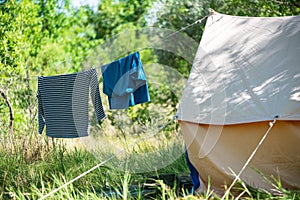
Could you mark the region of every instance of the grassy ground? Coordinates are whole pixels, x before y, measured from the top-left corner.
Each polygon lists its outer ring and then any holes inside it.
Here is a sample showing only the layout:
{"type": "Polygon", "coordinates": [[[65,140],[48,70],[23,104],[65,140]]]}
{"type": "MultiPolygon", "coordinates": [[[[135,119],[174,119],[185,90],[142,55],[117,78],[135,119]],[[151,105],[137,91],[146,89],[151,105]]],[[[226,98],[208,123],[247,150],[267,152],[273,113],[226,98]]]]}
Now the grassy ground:
{"type": "MultiPolygon", "coordinates": [[[[126,129],[112,130],[102,124],[102,129],[109,130],[102,133],[100,138],[94,135],[91,129],[91,139],[70,140],[52,139],[45,136],[37,135],[35,126],[23,132],[27,133],[11,138],[7,136],[8,130],[0,129],[1,138],[0,151],[0,199],[38,199],[59,187],[103,161],[113,156],[107,163],[50,196],[46,199],[219,199],[221,198],[208,189],[206,194],[194,196],[189,194],[190,181],[188,177],[189,171],[185,162],[183,140],[178,132],[169,130],[176,130],[176,125],[172,124],[165,131],[159,132],[152,123],[144,126],[139,126],[138,132],[150,133],[146,135],[128,135],[126,129]],[[165,174],[172,175],[176,181],[166,179],[165,174]],[[183,186],[182,180],[188,181],[183,186]]],[[[279,180],[276,186],[279,196],[249,188],[242,183],[237,186],[240,194],[237,198],[248,199],[300,199],[300,193],[283,190],[279,180]]],[[[225,199],[235,199],[230,193],[225,199]]],[[[134,129],[131,123],[130,129],[134,129]]],[[[18,130],[21,134],[23,130],[18,130]]]]}
{"type": "MultiPolygon", "coordinates": [[[[38,199],[99,163],[99,158],[84,148],[79,148],[74,145],[70,147],[65,144],[60,140],[52,141],[47,137],[34,137],[15,141],[17,149],[9,149],[8,143],[2,143],[0,154],[0,199],[38,199]]],[[[52,195],[49,199],[152,199],[221,199],[210,191],[203,195],[195,196],[190,195],[187,189],[180,188],[178,183],[171,185],[159,178],[162,174],[174,174],[181,177],[188,174],[188,170],[186,166],[184,155],[181,155],[169,165],[155,171],[151,171],[140,173],[134,173],[114,168],[114,165],[110,165],[102,166],[52,195]]],[[[287,191],[280,187],[280,182],[278,182],[278,188],[280,195],[276,196],[266,193],[240,186],[240,193],[243,199],[300,199],[299,193],[287,191]]],[[[230,194],[226,199],[234,199],[230,194]]],[[[159,153],[168,153],[165,149],[159,153]]],[[[157,145],[156,148],[162,148],[157,145]]]]}

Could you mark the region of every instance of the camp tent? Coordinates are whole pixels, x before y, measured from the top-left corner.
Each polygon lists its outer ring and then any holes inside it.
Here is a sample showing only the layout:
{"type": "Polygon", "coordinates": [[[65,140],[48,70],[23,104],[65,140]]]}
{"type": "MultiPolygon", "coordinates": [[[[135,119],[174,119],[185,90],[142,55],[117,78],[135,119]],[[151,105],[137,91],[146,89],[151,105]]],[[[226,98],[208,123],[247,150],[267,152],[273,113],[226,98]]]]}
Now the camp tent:
{"type": "Polygon", "coordinates": [[[300,16],[282,17],[247,17],[231,16],[218,13],[208,16],[203,35],[195,57],[192,69],[182,96],[177,114],[187,148],[190,160],[198,171],[202,181],[206,184],[210,181],[211,188],[218,192],[224,191],[224,185],[230,185],[234,178],[234,174],[238,174],[269,128],[270,130],[240,177],[245,183],[253,187],[272,191],[273,186],[267,179],[274,183],[273,177],[278,180],[279,176],[284,188],[295,189],[300,189],[300,16]],[[272,128],[270,122],[275,122],[272,128]]]}

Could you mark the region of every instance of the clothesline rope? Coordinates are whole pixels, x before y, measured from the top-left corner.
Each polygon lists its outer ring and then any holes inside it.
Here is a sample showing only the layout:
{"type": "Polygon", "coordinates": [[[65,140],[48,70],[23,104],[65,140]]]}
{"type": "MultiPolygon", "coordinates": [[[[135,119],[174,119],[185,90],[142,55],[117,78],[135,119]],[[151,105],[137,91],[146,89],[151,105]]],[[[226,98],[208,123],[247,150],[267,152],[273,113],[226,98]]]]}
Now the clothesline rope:
{"type": "MultiPolygon", "coordinates": [[[[172,33],[171,33],[162,39],[161,40],[155,41],[152,43],[152,47],[156,44],[160,42],[164,41],[177,34],[189,28],[190,27],[200,23],[211,15],[215,13],[212,11],[214,10],[210,9],[210,15],[204,16],[203,18],[199,19],[192,23],[172,33]]],[[[136,49],[136,51],[141,52],[147,49],[149,49],[149,47],[144,47],[146,48],[136,49]]],[[[128,55],[131,52],[127,52],[128,55]]]]}
{"type": "Polygon", "coordinates": [[[275,116],[272,122],[269,122],[269,127],[268,129],[255,148],[249,157],[240,171],[235,177],[234,181],[232,182],[230,186],[226,191],[221,199],[222,200],[224,200],[227,196],[229,193],[231,189],[240,177],[241,175],[244,171],[260,147],[266,138],[269,133],[276,122],[278,118],[278,116],[275,116]]]}
{"type": "MultiPolygon", "coordinates": [[[[49,193],[40,198],[39,200],[42,200],[52,195],[63,188],[67,187],[69,185],[79,179],[91,172],[103,165],[105,164],[114,158],[118,155],[120,155],[124,153],[124,150],[114,155],[98,164],[81,174],[71,180],[59,187],[53,190],[49,193]]],[[[199,24],[205,19],[211,15],[213,13],[211,9],[210,15],[204,16],[203,18],[199,19],[185,27],[184,27],[177,31],[167,36],[163,39],[166,39],[194,25],[199,24]]],[[[144,140],[149,137],[152,137],[157,134],[161,131],[172,122],[174,121],[172,120],[170,120],[170,121],[161,127],[159,128],[157,132],[147,137],[141,139],[144,140]]],[[[140,140],[136,142],[132,145],[135,146],[138,142],[142,141],[140,140]]]]}
{"type": "MultiPolygon", "coordinates": [[[[169,38],[185,30],[194,25],[202,23],[202,21],[209,17],[210,15],[214,14],[214,12],[211,8],[210,10],[210,14],[205,16],[186,26],[172,33],[171,33],[165,37],[163,39],[153,43],[153,44],[161,42],[168,39],[169,38]]],[[[36,76],[28,77],[18,77],[15,79],[19,80],[21,79],[28,80],[32,80],[37,78],[38,76],[34,75],[36,76]]],[[[55,64],[55,66],[65,63],[71,59],[69,59],[67,60],[61,61],[55,64]]],[[[10,77],[3,77],[3,79],[11,80],[14,78],[10,77]]],[[[143,48],[141,49],[136,50],[140,52],[141,52],[147,49],[148,48],[143,48]]],[[[98,68],[100,67],[90,66],[93,68],[98,68]]]]}
{"type": "MultiPolygon", "coordinates": [[[[114,158],[126,152],[123,150],[118,153],[101,162],[88,170],[79,175],[61,186],[53,190],[49,193],[40,198],[39,200],[42,200],[48,197],[49,197],[58,191],[66,187],[77,180],[81,178],[89,173],[102,166],[114,158]]],[[[161,132],[162,130],[173,122],[173,120],[169,120],[167,123],[160,127],[159,128],[156,132],[152,134],[147,136],[148,137],[144,137],[137,141],[132,145],[132,148],[140,142],[147,139],[148,138],[152,137],[161,132]]]]}

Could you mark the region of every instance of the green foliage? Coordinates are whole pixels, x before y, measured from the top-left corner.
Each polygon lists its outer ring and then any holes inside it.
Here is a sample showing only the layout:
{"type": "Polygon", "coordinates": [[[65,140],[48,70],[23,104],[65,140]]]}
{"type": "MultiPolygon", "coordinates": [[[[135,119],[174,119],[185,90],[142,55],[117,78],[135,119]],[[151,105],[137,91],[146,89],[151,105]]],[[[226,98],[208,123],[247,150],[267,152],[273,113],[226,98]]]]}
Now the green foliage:
{"type": "Polygon", "coordinates": [[[252,1],[241,0],[237,1],[233,0],[215,0],[210,2],[210,7],[214,9],[218,12],[226,14],[242,16],[267,17],[275,17],[282,16],[299,15],[300,13],[300,5],[298,1],[294,0],[268,1],[270,0],[250,0],[252,1]]]}
{"type": "MultiPolygon", "coordinates": [[[[74,72],[78,71],[85,67],[92,68],[91,63],[83,66],[91,52],[99,53],[94,49],[116,34],[121,34],[122,39],[116,43],[109,43],[104,51],[109,54],[110,44],[117,48],[112,55],[105,55],[103,61],[111,61],[126,51],[149,45],[146,36],[138,36],[138,30],[148,26],[147,21],[151,21],[155,27],[178,30],[209,14],[208,8],[212,8],[221,13],[234,15],[251,16],[283,16],[300,14],[300,4],[295,0],[268,1],[264,0],[213,0],[209,1],[195,0],[166,0],[162,1],[156,0],[101,0],[96,11],[86,6],[72,9],[68,0],[5,0],[0,2],[0,89],[4,91],[12,105],[14,116],[14,137],[10,137],[8,128],[9,120],[9,110],[3,98],[0,99],[0,133],[1,137],[0,158],[0,198],[9,197],[11,193],[17,199],[34,199],[47,193],[98,163],[96,159],[88,152],[78,149],[70,151],[62,144],[57,144],[37,134],[37,110],[36,99],[37,81],[36,75],[51,75],[74,72]],[[14,140],[15,146],[9,143],[9,138],[14,140]],[[150,7],[155,17],[150,16],[150,7]]],[[[119,131],[123,131],[125,140],[127,132],[136,135],[144,133],[152,133],[174,115],[183,88],[192,64],[178,55],[160,50],[148,50],[141,53],[147,75],[153,82],[149,84],[151,103],[140,105],[129,109],[123,113],[108,112],[110,125],[120,126],[116,118],[126,116],[119,131]],[[171,70],[164,70],[150,64],[157,63],[173,68],[171,70]],[[176,73],[182,75],[178,79],[176,73]]],[[[107,184],[115,188],[123,198],[131,198],[128,192],[130,183],[139,178],[150,174],[126,174],[103,167],[75,182],[72,186],[57,193],[55,198],[60,199],[68,198],[79,199],[101,199],[95,191],[107,184]]],[[[172,164],[156,173],[188,173],[183,155],[172,164]]],[[[184,30],[184,34],[195,41],[199,42],[205,25],[203,24],[194,25],[184,30]]],[[[173,188],[168,188],[160,182],[155,185],[162,194],[159,199],[177,198],[176,193],[173,188]]],[[[169,139],[174,139],[176,127],[168,126],[158,137],[161,143],[167,143],[169,139]]],[[[276,188],[280,192],[282,199],[299,199],[299,193],[288,191],[283,188],[278,180],[276,188]]],[[[145,142],[136,149],[146,152],[155,149],[154,144],[145,142]]],[[[257,198],[276,198],[269,194],[254,190],[251,196],[257,198]]],[[[162,156],[170,156],[174,150],[160,151],[162,156]]],[[[95,59],[100,57],[96,54],[95,59]]],[[[107,131],[106,135],[112,134],[107,131]]],[[[197,198],[190,196],[186,198],[197,198]]]]}
{"type": "MultiPolygon", "coordinates": [[[[92,13],[90,9],[86,8],[81,8],[77,10],[70,10],[68,1],[60,1],[56,0],[44,1],[45,0],[35,1],[25,0],[19,1],[14,0],[0,3],[0,69],[0,88],[6,93],[12,104],[16,124],[15,129],[19,129],[28,128],[28,122],[33,121],[36,115],[35,99],[36,85],[36,75],[49,75],[65,73],[77,71],[81,69],[81,65],[91,48],[97,45],[100,41],[94,40],[95,32],[92,25],[88,20],[92,13]]],[[[0,118],[7,118],[8,115],[2,97],[0,102],[1,114],[0,118]]]]}
{"type": "Polygon", "coordinates": [[[152,1],[150,0],[128,0],[124,1],[108,0],[104,0],[99,3],[98,11],[95,15],[93,19],[93,23],[95,24],[95,28],[97,36],[96,38],[106,38],[121,31],[125,28],[132,27],[143,27],[146,25],[145,16],[146,12],[152,1]]]}
{"type": "Polygon", "coordinates": [[[14,1],[9,1],[0,5],[0,24],[1,22],[0,30],[1,36],[0,40],[1,44],[0,46],[1,68],[1,77],[7,77],[17,75],[24,75],[25,71],[25,67],[24,63],[27,56],[28,57],[30,53],[32,54],[39,48],[38,42],[40,39],[39,33],[41,29],[41,21],[37,18],[38,14],[38,6],[31,2],[27,1],[23,1],[19,3],[13,0],[14,1]]]}

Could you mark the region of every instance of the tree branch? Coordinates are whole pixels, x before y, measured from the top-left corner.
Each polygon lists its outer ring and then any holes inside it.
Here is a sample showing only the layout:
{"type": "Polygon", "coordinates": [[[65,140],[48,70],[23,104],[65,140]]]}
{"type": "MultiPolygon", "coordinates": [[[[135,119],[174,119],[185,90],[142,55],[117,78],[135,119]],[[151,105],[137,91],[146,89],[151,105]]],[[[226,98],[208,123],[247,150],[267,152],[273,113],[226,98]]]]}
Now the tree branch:
{"type": "Polygon", "coordinates": [[[7,96],[4,91],[3,91],[0,89],[1,96],[3,97],[9,109],[10,115],[10,121],[9,125],[10,133],[13,134],[13,128],[14,116],[12,107],[10,102],[7,96]]]}

